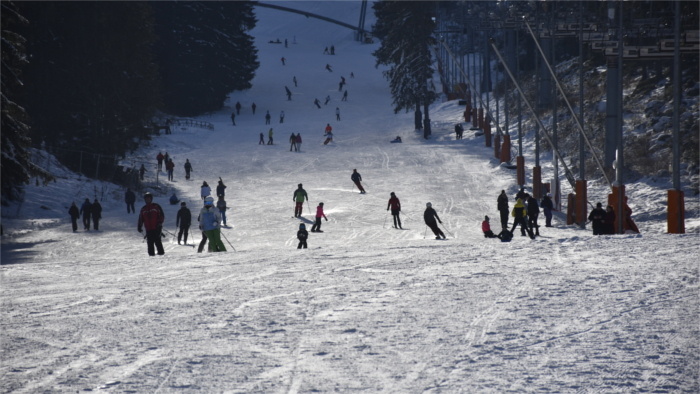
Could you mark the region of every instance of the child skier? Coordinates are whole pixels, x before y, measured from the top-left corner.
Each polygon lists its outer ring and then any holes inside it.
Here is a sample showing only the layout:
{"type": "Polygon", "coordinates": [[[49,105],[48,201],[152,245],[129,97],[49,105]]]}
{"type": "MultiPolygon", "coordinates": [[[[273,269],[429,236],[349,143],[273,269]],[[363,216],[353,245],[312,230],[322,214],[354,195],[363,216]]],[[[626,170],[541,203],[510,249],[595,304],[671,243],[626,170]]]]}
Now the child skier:
{"type": "Polygon", "coordinates": [[[317,207],[316,218],[315,216],[316,221],[312,227],[311,232],[323,232],[321,229],[321,218],[324,218],[327,222],[328,220],[326,216],[323,211],[324,202],[320,202],[318,206],[317,207]]]}
{"type": "Polygon", "coordinates": [[[299,229],[297,233],[297,237],[299,241],[297,249],[298,248],[299,249],[303,248],[307,248],[307,243],[308,233],[305,227],[305,224],[301,223],[299,227],[299,229]]]}

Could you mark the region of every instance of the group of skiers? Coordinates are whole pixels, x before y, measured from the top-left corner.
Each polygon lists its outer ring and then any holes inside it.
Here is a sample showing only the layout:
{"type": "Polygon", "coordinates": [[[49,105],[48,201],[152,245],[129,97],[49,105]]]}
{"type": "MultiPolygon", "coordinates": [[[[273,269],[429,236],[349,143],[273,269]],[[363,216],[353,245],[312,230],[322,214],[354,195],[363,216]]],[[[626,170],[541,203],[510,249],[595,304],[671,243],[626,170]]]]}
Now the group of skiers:
{"type": "Polygon", "coordinates": [[[515,197],[515,205],[511,211],[509,207],[509,199],[503,189],[497,198],[497,209],[500,213],[501,231],[497,235],[491,230],[489,217],[485,216],[482,226],[482,231],[486,238],[498,238],[505,242],[510,241],[515,230],[519,225],[522,236],[528,236],[532,239],[540,235],[539,228],[538,219],[540,212],[540,207],[543,209],[546,220],[545,227],[551,227],[553,203],[549,194],[544,195],[540,204],[532,195],[525,192],[524,187],[522,187],[515,197]],[[509,229],[509,215],[514,219],[512,228],[509,229]]]}

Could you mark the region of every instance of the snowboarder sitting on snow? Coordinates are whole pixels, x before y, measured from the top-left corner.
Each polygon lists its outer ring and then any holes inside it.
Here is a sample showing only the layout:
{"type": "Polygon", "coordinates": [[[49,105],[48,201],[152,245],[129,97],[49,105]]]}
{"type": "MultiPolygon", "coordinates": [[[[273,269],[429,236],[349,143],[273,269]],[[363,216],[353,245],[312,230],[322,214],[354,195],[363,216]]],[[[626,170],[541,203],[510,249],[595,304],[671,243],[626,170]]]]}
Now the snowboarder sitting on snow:
{"type": "Polygon", "coordinates": [[[389,142],[394,143],[401,143],[402,141],[401,137],[399,136],[398,136],[393,140],[389,142]]]}
{"type": "Polygon", "coordinates": [[[497,238],[498,236],[494,234],[490,227],[489,220],[490,220],[488,216],[484,216],[486,217],[482,223],[482,229],[485,238],[497,238]]]}
{"type": "Polygon", "coordinates": [[[320,229],[321,227],[321,220],[322,216],[327,222],[328,220],[326,216],[323,211],[324,202],[320,202],[318,206],[317,205],[317,210],[315,218],[315,222],[310,231],[313,232],[324,232],[320,229]]]}
{"type": "Polygon", "coordinates": [[[299,229],[297,233],[297,237],[299,241],[297,249],[298,248],[299,249],[303,248],[307,248],[307,243],[308,233],[305,227],[305,224],[301,223],[299,227],[299,229]]]}
{"type": "Polygon", "coordinates": [[[179,201],[179,200],[175,193],[173,193],[171,197],[169,199],[170,204],[172,205],[176,205],[179,201]]]}
{"type": "Polygon", "coordinates": [[[300,183],[297,190],[293,193],[293,199],[296,203],[295,208],[295,214],[294,212],[295,217],[300,217],[302,213],[303,209],[303,203],[308,197],[307,192],[302,188],[302,184],[300,183]]]}
{"type": "Polygon", "coordinates": [[[438,226],[436,222],[442,223],[436,212],[432,207],[432,205],[429,201],[426,205],[426,209],[424,212],[424,220],[427,226],[432,230],[436,237],[436,239],[446,239],[445,235],[438,226]]]}

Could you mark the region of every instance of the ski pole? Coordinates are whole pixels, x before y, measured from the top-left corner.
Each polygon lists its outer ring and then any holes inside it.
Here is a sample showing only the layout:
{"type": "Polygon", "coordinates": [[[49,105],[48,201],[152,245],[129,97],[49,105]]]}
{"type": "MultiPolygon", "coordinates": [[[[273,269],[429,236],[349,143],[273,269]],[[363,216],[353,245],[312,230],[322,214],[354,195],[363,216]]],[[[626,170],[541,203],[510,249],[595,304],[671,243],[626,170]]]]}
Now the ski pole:
{"type": "Polygon", "coordinates": [[[385,227],[386,221],[389,215],[387,214],[385,217],[385,219],[383,225],[383,230],[385,227]]]}
{"type": "Polygon", "coordinates": [[[230,242],[223,232],[220,232],[220,233],[229,244],[234,251],[235,252],[237,252],[235,248],[230,242]]]}
{"type": "Polygon", "coordinates": [[[444,225],[442,226],[445,231],[453,238],[454,238],[454,236],[444,225]]]}
{"type": "Polygon", "coordinates": [[[424,239],[426,238],[428,226],[426,225],[425,232],[424,231],[424,236],[423,240],[424,239]]]}

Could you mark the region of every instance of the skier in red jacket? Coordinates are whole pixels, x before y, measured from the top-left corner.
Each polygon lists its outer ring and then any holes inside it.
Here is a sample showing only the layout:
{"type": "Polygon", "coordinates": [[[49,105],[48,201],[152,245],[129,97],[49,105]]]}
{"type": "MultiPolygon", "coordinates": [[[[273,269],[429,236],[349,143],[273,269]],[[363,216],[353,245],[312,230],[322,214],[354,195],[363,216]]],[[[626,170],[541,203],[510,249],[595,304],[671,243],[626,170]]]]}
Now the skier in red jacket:
{"type": "Polygon", "coordinates": [[[150,192],[146,192],[144,195],[145,204],[140,211],[137,228],[140,233],[143,233],[144,226],[146,231],[147,249],[150,256],[154,256],[157,248],[157,255],[164,255],[164,251],[161,239],[162,226],[164,221],[164,213],[160,205],[156,203],[153,203],[153,197],[150,192]]]}

